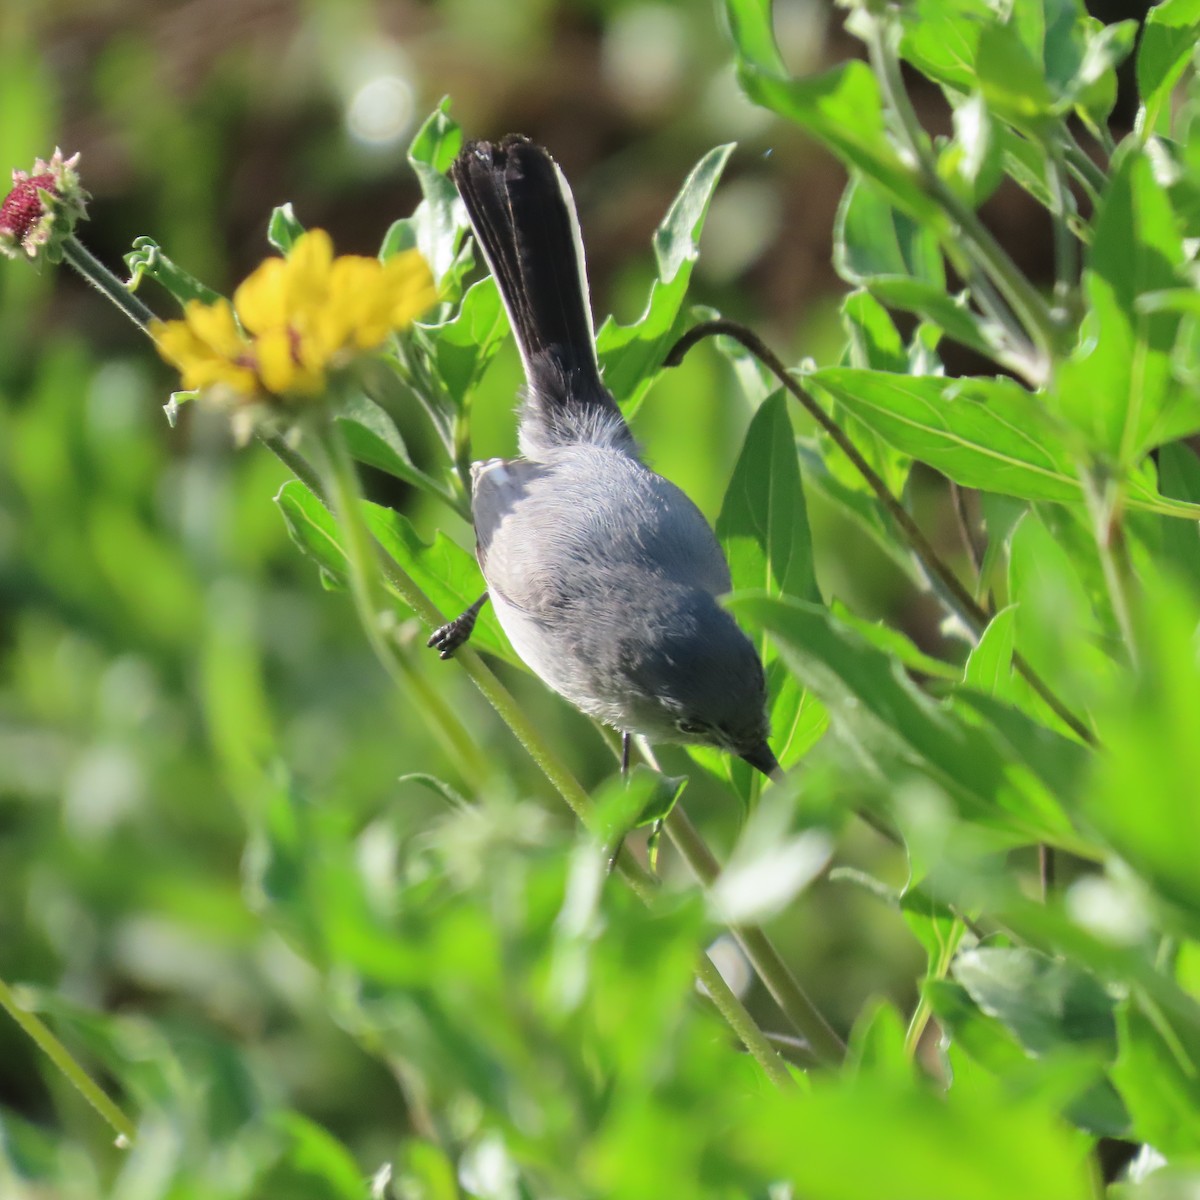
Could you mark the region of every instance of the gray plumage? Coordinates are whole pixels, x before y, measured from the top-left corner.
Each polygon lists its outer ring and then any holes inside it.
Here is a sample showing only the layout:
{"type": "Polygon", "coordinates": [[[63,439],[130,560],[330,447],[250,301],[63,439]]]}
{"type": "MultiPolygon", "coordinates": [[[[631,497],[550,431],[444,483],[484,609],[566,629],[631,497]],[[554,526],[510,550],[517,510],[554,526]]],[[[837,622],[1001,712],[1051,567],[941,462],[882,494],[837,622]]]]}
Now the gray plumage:
{"type": "Polygon", "coordinates": [[[450,171],[504,300],[524,362],[528,382],[520,414],[521,459],[481,462],[473,466],[473,510],[478,556],[497,615],[518,654],[541,679],[583,711],[621,731],[659,741],[701,741],[741,755],[767,773],[777,768],[766,742],[765,681],[756,649],[715,599],[730,588],[729,570],[714,534],[699,510],[680,489],[644,465],[620,410],[602,382],[595,353],[578,227],[568,186],[548,154],[525,139],[510,137],[499,144],[469,143],[450,171]]]}

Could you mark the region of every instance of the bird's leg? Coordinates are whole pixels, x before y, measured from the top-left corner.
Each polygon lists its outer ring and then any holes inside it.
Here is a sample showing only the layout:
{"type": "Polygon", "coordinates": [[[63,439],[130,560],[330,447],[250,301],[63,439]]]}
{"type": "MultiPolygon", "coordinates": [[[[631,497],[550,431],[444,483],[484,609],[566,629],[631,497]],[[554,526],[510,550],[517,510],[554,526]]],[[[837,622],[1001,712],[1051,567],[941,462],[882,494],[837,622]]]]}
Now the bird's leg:
{"type": "Polygon", "coordinates": [[[435,630],[429,638],[427,645],[438,650],[440,659],[449,659],[459,647],[466,643],[471,635],[480,611],[488,599],[486,590],[475,602],[456,618],[435,630]]]}
{"type": "Polygon", "coordinates": [[[621,737],[621,774],[627,777],[630,767],[630,759],[632,735],[628,732],[622,732],[621,737]]]}

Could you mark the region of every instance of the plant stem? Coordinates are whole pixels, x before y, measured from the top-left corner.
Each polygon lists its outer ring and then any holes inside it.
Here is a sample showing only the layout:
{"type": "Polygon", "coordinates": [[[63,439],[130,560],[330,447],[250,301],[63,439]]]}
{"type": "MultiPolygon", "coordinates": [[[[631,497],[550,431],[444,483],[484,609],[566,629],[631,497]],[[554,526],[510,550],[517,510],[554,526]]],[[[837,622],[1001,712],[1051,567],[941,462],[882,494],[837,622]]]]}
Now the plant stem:
{"type": "Polygon", "coordinates": [[[75,236],[71,235],[63,244],[63,259],[126,315],[135,325],[144,330],[155,317],[153,311],[130,291],[123,281],[114,274],[89,251],[75,236]]]}
{"type": "Polygon", "coordinates": [[[136,1125],[89,1075],[39,1017],[19,1004],[13,992],[4,981],[0,979],[0,1005],[118,1135],[118,1144],[124,1146],[131,1144],[136,1134],[136,1125]]]}
{"type": "Polygon", "coordinates": [[[1093,205],[1097,202],[1107,183],[1107,178],[1104,172],[1083,149],[1073,137],[1068,129],[1065,136],[1063,150],[1066,160],[1076,177],[1088,190],[1093,205]]]}
{"type": "Polygon", "coordinates": [[[1115,617],[1126,645],[1132,666],[1138,667],[1139,655],[1134,616],[1136,585],[1121,522],[1120,500],[1115,481],[1106,476],[1102,478],[1094,468],[1081,470],[1084,493],[1092,522],[1092,529],[1103,574],[1115,617]]]}
{"type": "Polygon", "coordinates": [[[388,607],[379,584],[380,553],[362,518],[360,489],[353,460],[334,418],[326,416],[318,426],[317,442],[323,459],[325,487],[342,530],[351,591],[358,617],[374,653],[393,681],[406,690],[415,690],[432,727],[438,732],[452,756],[475,788],[482,788],[489,776],[489,768],[474,740],[456,716],[437,693],[419,680],[416,669],[381,625],[381,616],[388,607]]]}
{"type": "Polygon", "coordinates": [[[1045,844],[1038,844],[1038,867],[1041,898],[1045,903],[1050,897],[1055,887],[1057,873],[1057,867],[1056,856],[1054,848],[1045,844]]]}
{"type": "Polygon", "coordinates": [[[905,148],[915,163],[926,191],[938,203],[955,227],[955,235],[970,244],[974,255],[1009,303],[1043,356],[1050,359],[1060,338],[1060,330],[1042,297],[975,214],[941,179],[929,152],[924,131],[915,113],[901,77],[898,57],[889,41],[890,30],[879,17],[869,20],[867,42],[869,57],[905,148]]]}
{"type": "MultiPolygon", "coordinates": [[[[968,930],[967,923],[957,916],[945,938],[941,943],[937,963],[931,963],[928,978],[939,980],[944,979],[961,942],[968,930]]],[[[922,1037],[934,1010],[923,992],[919,1000],[906,1032],[905,1041],[906,1056],[911,1060],[915,1058],[922,1037]]]]}
{"type": "Polygon", "coordinates": [[[735,993],[731,990],[706,952],[702,952],[695,968],[696,977],[723,1018],[772,1082],[781,1088],[793,1087],[793,1081],[786,1065],[769,1038],[757,1024],[735,993]]]}
{"type": "Polygon", "coordinates": [[[268,449],[321,501],[328,506],[328,501],[319,474],[303,455],[289,445],[284,436],[277,433],[260,432],[256,433],[260,442],[268,449]]]}
{"type": "MultiPolygon", "coordinates": [[[[817,1060],[828,1063],[840,1062],[845,1053],[845,1045],[804,991],[761,928],[756,926],[732,926],[731,931],[782,1012],[805,1039],[817,1060]]],[[[720,872],[720,866],[680,805],[676,805],[664,820],[667,834],[699,882],[707,889],[714,884],[720,872]]]]}
{"type": "MultiPolygon", "coordinates": [[[[891,493],[886,484],[836,422],[799,384],[780,359],[754,332],[734,321],[718,319],[698,324],[683,335],[667,355],[664,366],[677,366],[690,348],[705,337],[720,335],[732,337],[763,362],[849,459],[901,530],[929,574],[942,585],[959,615],[978,636],[987,626],[991,617],[939,556],[906,509],[891,493]]],[[[1013,652],[1013,665],[1059,718],[1086,744],[1096,745],[1091,731],[1054,693],[1022,655],[1013,652]]]]}
{"type": "MultiPolygon", "coordinates": [[[[407,677],[403,660],[379,628],[378,617],[383,602],[374,583],[374,566],[382,566],[386,577],[420,618],[431,626],[441,624],[441,614],[409,574],[383,554],[371,538],[361,515],[359,489],[352,459],[334,422],[328,419],[319,429],[319,443],[327,463],[328,492],[341,525],[356,610],[374,650],[392,675],[407,677]]],[[[464,646],[456,654],[466,671],[589,831],[595,832],[594,814],[588,795],[551,750],[511,696],[474,651],[464,646]]],[[[701,956],[695,972],[718,1010],[770,1078],[776,1083],[791,1082],[784,1064],[759,1027],[705,955],[701,956]]],[[[641,899],[649,901],[656,891],[654,882],[624,847],[617,868],[641,899]]],[[[459,752],[474,760],[480,754],[465,732],[460,736],[470,744],[459,752]]],[[[438,700],[443,721],[450,711],[438,700]]]]}
{"type": "Polygon", "coordinates": [[[1063,307],[1077,283],[1079,270],[1078,244],[1069,226],[1070,195],[1064,178],[1065,168],[1060,148],[1055,148],[1047,162],[1047,184],[1052,200],[1052,217],[1055,257],[1055,302],[1063,307]]]}
{"type": "MultiPolygon", "coordinates": [[[[408,573],[373,541],[362,519],[357,471],[341,436],[330,418],[318,430],[317,440],[325,460],[325,477],[279,434],[259,432],[259,439],[321,500],[339,516],[346,538],[345,549],[356,611],[374,651],[395,681],[418,688],[423,712],[471,778],[486,779],[486,766],[478,747],[447,704],[418,675],[406,656],[398,652],[379,624],[379,614],[387,608],[378,592],[378,569],[423,623],[432,628],[443,623],[444,617],[408,573]]],[[[469,645],[458,650],[456,659],[584,826],[593,828],[590,798],[482,659],[469,645]]],[[[708,959],[703,956],[696,973],[713,1002],[767,1074],[774,1082],[791,1081],[784,1063],[708,959]]],[[[145,332],[155,314],[76,239],[70,238],[63,256],[145,332]]],[[[624,846],[618,859],[618,872],[645,901],[654,895],[656,883],[624,846]]],[[[776,954],[759,930],[762,942],[776,954]]]]}

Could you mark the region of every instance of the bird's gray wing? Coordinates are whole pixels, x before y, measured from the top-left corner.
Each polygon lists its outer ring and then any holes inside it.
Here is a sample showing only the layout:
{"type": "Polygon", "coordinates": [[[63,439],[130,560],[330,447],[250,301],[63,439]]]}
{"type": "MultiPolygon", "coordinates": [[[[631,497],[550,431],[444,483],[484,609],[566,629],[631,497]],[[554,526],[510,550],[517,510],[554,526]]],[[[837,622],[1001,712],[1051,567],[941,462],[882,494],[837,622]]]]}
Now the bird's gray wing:
{"type": "Polygon", "coordinates": [[[476,548],[477,557],[489,586],[520,607],[530,607],[536,597],[529,591],[534,579],[523,579],[515,561],[525,557],[521,552],[531,540],[532,529],[521,529],[533,516],[538,492],[544,491],[549,471],[545,465],[522,459],[492,459],[472,465],[472,512],[477,541],[476,548]]]}

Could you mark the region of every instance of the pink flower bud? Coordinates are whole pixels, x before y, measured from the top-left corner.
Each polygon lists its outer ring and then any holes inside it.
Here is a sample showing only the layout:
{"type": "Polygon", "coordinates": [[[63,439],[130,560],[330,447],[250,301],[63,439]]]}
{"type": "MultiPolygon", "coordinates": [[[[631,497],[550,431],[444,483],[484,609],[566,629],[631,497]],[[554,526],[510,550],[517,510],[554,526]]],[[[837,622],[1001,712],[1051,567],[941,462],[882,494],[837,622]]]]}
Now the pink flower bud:
{"type": "Polygon", "coordinates": [[[0,205],[0,253],[15,258],[22,252],[30,258],[43,257],[56,262],[61,256],[61,244],[71,234],[77,221],[86,217],[87,194],[82,188],[76,166],[79,154],[66,159],[57,148],[50,161],[37,159],[32,172],[14,170],[12,189],[0,205]]]}

